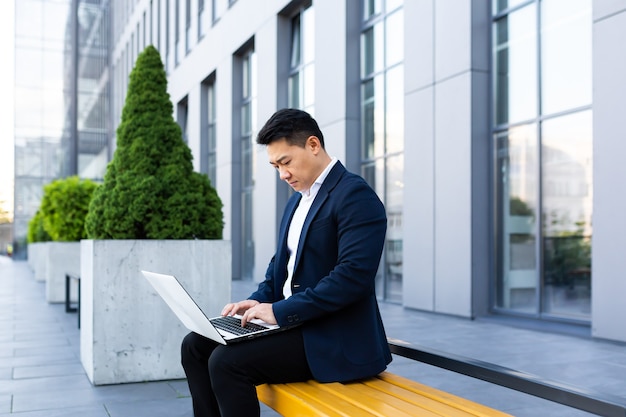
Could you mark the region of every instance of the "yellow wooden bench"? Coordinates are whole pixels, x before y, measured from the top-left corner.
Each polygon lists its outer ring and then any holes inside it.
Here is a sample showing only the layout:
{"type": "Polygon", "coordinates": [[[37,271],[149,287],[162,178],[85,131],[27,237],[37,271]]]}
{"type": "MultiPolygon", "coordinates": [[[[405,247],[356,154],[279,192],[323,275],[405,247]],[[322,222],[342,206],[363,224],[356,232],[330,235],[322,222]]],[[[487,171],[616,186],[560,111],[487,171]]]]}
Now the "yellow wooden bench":
{"type": "Polygon", "coordinates": [[[257,387],[259,400],[284,416],[313,417],[332,417],[336,416],[347,417],[376,416],[403,417],[428,416],[437,417],[448,416],[452,417],[489,416],[511,416],[505,413],[399,376],[388,372],[384,372],[376,377],[356,382],[342,383],[321,383],[314,381],[284,384],[265,384],[257,387]]]}

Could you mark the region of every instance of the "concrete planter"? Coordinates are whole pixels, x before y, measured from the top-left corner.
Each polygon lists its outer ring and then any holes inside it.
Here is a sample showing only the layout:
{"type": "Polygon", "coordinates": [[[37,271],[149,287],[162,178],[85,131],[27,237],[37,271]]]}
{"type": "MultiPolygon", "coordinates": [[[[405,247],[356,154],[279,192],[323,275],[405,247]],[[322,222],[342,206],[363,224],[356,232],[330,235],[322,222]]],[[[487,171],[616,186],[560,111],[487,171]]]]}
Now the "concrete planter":
{"type": "MultiPolygon", "coordinates": [[[[76,276],[80,276],[80,242],[46,242],[45,261],[46,300],[50,303],[60,303],[65,302],[65,277],[67,273],[76,276]]],[[[76,282],[72,282],[70,288],[70,301],[76,301],[78,297],[76,282]]]]}
{"type": "Polygon", "coordinates": [[[175,275],[208,316],[217,315],[225,304],[230,301],[231,283],[231,244],[226,240],[82,240],[81,245],[81,341],[81,360],[90,381],[97,385],[184,378],[184,373],[180,363],[180,344],[184,335],[188,332],[140,273],[142,269],[175,275]]]}
{"type": "Polygon", "coordinates": [[[35,243],[29,243],[27,246],[27,253],[28,263],[32,270],[34,274],[35,280],[41,282],[45,281],[46,277],[45,272],[47,255],[46,257],[48,246],[46,245],[50,242],[37,242],[35,243]]]}

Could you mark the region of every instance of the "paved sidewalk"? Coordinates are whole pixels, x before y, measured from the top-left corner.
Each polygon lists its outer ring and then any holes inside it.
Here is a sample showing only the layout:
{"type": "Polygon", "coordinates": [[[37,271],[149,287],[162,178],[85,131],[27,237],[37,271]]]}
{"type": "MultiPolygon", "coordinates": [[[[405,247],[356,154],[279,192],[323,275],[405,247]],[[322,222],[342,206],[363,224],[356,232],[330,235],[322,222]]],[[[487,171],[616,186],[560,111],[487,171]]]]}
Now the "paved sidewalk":
{"type": "MultiPolygon", "coordinates": [[[[0,256],[0,416],[47,417],[192,417],[191,402],[186,382],[181,380],[100,386],[91,385],[80,363],[79,332],[76,313],[66,313],[63,304],[48,304],[45,300],[45,284],[35,281],[26,263],[0,256]]],[[[412,311],[393,304],[382,303],[381,308],[388,336],[444,351],[466,356],[624,398],[626,404],[626,345],[577,336],[549,333],[503,325],[491,320],[470,320],[412,311]]],[[[396,356],[389,367],[390,371],[521,417],[540,416],[583,416],[589,414],[484,382],[396,356]]],[[[233,282],[233,298],[244,298],[256,285],[250,282],[233,282]]],[[[262,417],[277,416],[273,411],[263,406],[262,417]]]]}

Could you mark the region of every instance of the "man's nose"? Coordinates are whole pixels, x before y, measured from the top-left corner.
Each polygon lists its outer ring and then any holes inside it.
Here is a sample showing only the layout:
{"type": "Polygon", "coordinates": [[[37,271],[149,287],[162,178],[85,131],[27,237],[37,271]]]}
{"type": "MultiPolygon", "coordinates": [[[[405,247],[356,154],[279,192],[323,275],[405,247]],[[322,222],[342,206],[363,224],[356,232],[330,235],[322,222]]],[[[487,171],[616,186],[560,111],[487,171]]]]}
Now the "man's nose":
{"type": "Polygon", "coordinates": [[[290,175],[287,169],[281,168],[279,170],[279,176],[281,180],[286,180],[290,175]]]}

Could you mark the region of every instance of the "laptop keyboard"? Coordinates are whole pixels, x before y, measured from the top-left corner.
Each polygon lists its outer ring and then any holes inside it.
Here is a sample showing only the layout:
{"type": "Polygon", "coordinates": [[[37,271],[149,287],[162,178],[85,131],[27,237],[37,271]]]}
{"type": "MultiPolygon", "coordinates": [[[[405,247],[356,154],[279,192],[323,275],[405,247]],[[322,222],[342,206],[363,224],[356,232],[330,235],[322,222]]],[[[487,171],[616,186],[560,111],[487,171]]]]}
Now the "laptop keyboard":
{"type": "Polygon", "coordinates": [[[240,318],[229,316],[224,316],[211,319],[211,323],[217,328],[237,335],[245,335],[262,330],[266,330],[267,328],[263,326],[253,323],[246,323],[246,327],[242,327],[240,318]]]}

